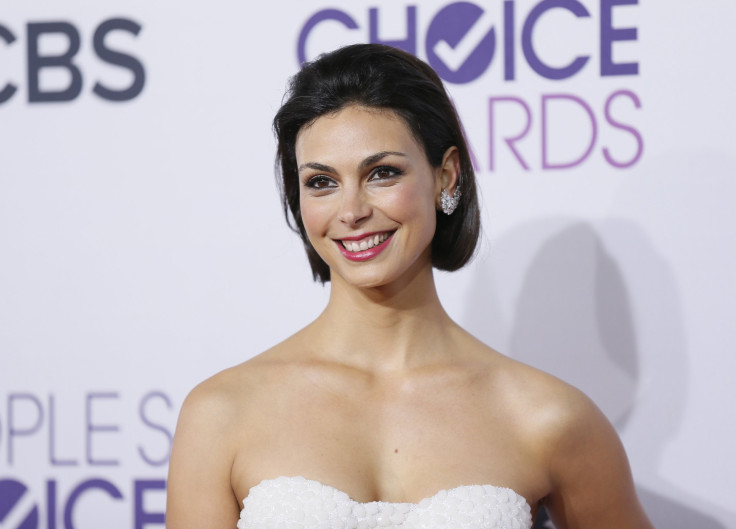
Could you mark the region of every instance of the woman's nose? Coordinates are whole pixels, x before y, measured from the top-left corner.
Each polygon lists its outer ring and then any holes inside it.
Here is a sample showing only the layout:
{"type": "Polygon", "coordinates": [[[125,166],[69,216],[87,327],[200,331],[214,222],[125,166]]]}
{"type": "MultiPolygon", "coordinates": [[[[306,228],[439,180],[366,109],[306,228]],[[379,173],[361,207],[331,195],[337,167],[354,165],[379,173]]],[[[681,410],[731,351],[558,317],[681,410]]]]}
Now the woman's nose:
{"type": "Polygon", "coordinates": [[[369,218],[372,212],[372,208],[369,202],[366,198],[362,189],[344,189],[339,213],[339,220],[349,226],[354,226],[358,225],[363,221],[369,218]]]}

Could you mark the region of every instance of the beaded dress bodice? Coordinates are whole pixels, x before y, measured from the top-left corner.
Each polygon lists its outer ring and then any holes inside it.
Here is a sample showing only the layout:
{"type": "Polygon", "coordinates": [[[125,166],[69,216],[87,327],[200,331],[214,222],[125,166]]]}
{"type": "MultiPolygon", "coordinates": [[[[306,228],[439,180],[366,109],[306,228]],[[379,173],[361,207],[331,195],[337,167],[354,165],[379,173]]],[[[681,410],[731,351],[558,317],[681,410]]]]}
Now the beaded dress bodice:
{"type": "Polygon", "coordinates": [[[248,496],[244,499],[238,529],[372,529],[379,528],[402,529],[529,529],[532,524],[530,507],[524,498],[511,489],[489,485],[466,485],[439,492],[416,503],[398,503],[377,501],[364,503],[353,500],[345,493],[331,486],[301,477],[279,477],[274,479],[266,480],[251,488],[248,496]]]}

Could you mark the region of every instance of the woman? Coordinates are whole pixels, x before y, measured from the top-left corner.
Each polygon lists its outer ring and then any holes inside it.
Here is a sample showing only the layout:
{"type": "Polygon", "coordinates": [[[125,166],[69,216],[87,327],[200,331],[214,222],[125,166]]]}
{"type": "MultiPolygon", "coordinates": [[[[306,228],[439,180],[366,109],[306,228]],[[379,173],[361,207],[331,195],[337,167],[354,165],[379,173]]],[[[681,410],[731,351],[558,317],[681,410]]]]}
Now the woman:
{"type": "Polygon", "coordinates": [[[480,228],[474,175],[459,121],[439,78],[426,64],[400,50],[378,45],[356,45],[337,50],[304,67],[292,81],[288,96],[275,119],[284,208],[304,242],[315,279],[332,282],[328,306],[313,323],[261,355],[210,378],[192,391],[182,408],[170,462],[167,517],[168,529],[215,527],[263,528],[400,527],[528,528],[541,505],[545,505],[559,528],[652,528],[637,500],[624,450],[610,424],[584,395],[559,380],[503,356],[472,337],[451,320],[440,305],[433,279],[433,267],[452,271],[464,265],[474,252],[480,228]]]}

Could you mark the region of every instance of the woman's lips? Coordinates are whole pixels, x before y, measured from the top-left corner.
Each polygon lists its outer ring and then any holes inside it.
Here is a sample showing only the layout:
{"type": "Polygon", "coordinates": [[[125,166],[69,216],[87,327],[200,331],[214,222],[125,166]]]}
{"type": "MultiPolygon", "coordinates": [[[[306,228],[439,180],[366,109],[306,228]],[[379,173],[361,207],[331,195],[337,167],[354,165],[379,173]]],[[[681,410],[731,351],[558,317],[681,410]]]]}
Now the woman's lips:
{"type": "Polygon", "coordinates": [[[394,233],[395,232],[381,232],[355,238],[348,238],[335,241],[342,254],[347,258],[353,261],[365,261],[373,258],[380,254],[388,245],[394,233]]]}
{"type": "Polygon", "coordinates": [[[364,251],[376,246],[388,239],[392,232],[382,232],[356,238],[342,239],[342,244],[349,252],[355,252],[364,251]]]}

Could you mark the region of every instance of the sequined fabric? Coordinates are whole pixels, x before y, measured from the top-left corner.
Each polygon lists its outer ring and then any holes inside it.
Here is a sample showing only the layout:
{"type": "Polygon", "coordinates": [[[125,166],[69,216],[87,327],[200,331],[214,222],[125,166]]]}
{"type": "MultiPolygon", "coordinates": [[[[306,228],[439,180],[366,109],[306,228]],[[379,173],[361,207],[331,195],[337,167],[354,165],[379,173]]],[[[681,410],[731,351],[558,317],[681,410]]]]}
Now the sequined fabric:
{"type": "Polygon", "coordinates": [[[237,525],[238,529],[372,529],[376,528],[413,529],[528,529],[532,526],[530,508],[525,499],[510,489],[486,485],[468,485],[442,491],[417,503],[368,502],[363,503],[353,500],[345,493],[333,487],[301,477],[280,477],[272,480],[265,480],[252,488],[243,502],[243,508],[237,525]]]}

